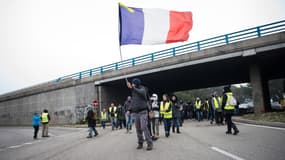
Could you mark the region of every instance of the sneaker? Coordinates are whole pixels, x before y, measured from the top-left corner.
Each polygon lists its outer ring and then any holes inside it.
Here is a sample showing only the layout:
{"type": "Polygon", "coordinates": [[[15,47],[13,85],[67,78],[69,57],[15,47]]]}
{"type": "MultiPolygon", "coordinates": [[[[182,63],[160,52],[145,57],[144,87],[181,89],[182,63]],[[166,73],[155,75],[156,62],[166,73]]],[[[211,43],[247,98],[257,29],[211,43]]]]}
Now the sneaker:
{"type": "Polygon", "coordinates": [[[148,144],[146,150],[149,151],[153,149],[153,145],[152,144],[148,144]]]}
{"type": "Polygon", "coordinates": [[[92,138],[92,136],[88,136],[85,138],[92,138]]]}
{"type": "Polygon", "coordinates": [[[228,131],[227,130],[226,134],[232,134],[232,132],[228,131]]]}
{"type": "Polygon", "coordinates": [[[143,148],[143,144],[138,144],[137,148],[135,149],[142,149],[143,148]]]}

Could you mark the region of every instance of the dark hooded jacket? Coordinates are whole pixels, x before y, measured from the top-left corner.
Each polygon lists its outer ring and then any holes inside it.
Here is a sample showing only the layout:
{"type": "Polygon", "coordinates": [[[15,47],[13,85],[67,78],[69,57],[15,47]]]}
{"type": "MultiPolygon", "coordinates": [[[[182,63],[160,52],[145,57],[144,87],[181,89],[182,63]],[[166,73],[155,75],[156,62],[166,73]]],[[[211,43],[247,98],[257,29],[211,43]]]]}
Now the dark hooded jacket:
{"type": "Polygon", "coordinates": [[[95,127],[96,123],[95,119],[94,118],[94,113],[92,109],[90,109],[87,113],[86,121],[88,122],[88,127],[95,127]]]}
{"type": "Polygon", "coordinates": [[[132,98],[131,107],[130,111],[136,113],[144,111],[147,111],[148,109],[148,105],[147,90],[144,86],[140,85],[139,86],[132,88],[132,98]]]}

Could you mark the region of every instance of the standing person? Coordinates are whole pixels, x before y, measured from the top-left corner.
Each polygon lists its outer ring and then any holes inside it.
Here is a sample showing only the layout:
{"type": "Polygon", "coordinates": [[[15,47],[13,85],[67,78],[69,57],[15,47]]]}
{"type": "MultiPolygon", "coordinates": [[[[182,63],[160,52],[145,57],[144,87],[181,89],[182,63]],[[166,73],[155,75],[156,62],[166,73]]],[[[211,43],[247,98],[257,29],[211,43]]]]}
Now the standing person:
{"type": "Polygon", "coordinates": [[[147,91],[145,87],[141,85],[141,80],[137,78],[136,78],[132,80],[132,83],[128,82],[127,81],[127,86],[132,92],[132,103],[130,111],[134,113],[136,130],[137,134],[138,144],[137,149],[142,149],[144,140],[143,135],[144,134],[146,142],[147,142],[147,150],[152,150],[153,148],[153,144],[150,132],[147,125],[148,125],[148,110],[149,108],[148,103],[148,99],[147,95],[148,95],[147,91]]]}
{"type": "Polygon", "coordinates": [[[226,134],[232,134],[232,129],[232,128],[234,129],[234,133],[233,134],[236,135],[240,132],[239,131],[235,124],[232,121],[232,116],[234,113],[235,106],[237,105],[236,99],[233,96],[233,94],[230,88],[230,86],[225,86],[224,89],[224,94],[222,103],[222,107],[225,113],[226,120],[227,124],[227,130],[226,134]]]}
{"type": "Polygon", "coordinates": [[[214,96],[214,94],[212,94],[210,99],[209,100],[210,104],[209,102],[209,108],[208,117],[210,121],[210,125],[211,123],[212,125],[215,118],[215,105],[213,100],[214,96]]]}
{"type": "Polygon", "coordinates": [[[32,122],[34,130],[34,134],[33,138],[36,139],[37,139],[38,131],[39,131],[40,121],[40,115],[38,113],[34,113],[33,117],[32,118],[32,122]]]}
{"type": "Polygon", "coordinates": [[[208,98],[206,98],[204,104],[203,112],[204,110],[203,114],[204,118],[209,120],[208,114],[209,110],[209,102],[208,98]]]}
{"type": "Polygon", "coordinates": [[[100,115],[102,115],[100,117],[101,121],[101,125],[104,130],[106,128],[107,114],[106,110],[104,107],[103,110],[102,110],[100,115]]]}
{"type": "Polygon", "coordinates": [[[123,109],[121,105],[119,103],[117,111],[117,125],[119,129],[122,129],[123,127],[123,117],[125,117],[125,112],[124,114],[123,109]]]}
{"type": "Polygon", "coordinates": [[[50,117],[47,109],[44,109],[42,114],[41,115],[41,121],[43,126],[42,129],[42,137],[49,137],[48,132],[50,117]]]}
{"type": "Polygon", "coordinates": [[[89,132],[89,136],[86,138],[90,138],[94,137],[92,135],[92,131],[94,132],[94,136],[95,138],[98,134],[98,133],[95,127],[96,123],[96,120],[94,118],[94,113],[93,108],[90,108],[87,113],[86,120],[88,122],[89,132]]]}
{"type": "Polygon", "coordinates": [[[159,124],[160,112],[159,114],[160,109],[158,103],[158,96],[157,94],[153,94],[151,98],[151,111],[152,111],[154,115],[152,119],[151,118],[151,123],[153,134],[153,139],[156,140],[159,138],[159,124]]]}
{"type": "Polygon", "coordinates": [[[200,98],[198,97],[197,96],[195,104],[196,114],[197,117],[196,117],[199,122],[200,122],[202,117],[200,116],[202,116],[201,111],[201,104],[202,106],[200,98]]]}
{"type": "Polygon", "coordinates": [[[175,133],[175,128],[176,130],[176,131],[179,135],[181,133],[179,129],[180,125],[180,120],[181,116],[180,111],[180,106],[178,102],[177,96],[175,95],[174,94],[171,98],[172,106],[171,105],[172,109],[172,113],[173,121],[172,128],[172,132],[175,133]]]}
{"type": "Polygon", "coordinates": [[[125,133],[131,133],[132,129],[132,114],[129,112],[127,112],[131,109],[132,97],[130,96],[128,96],[126,101],[124,105],[125,111],[126,111],[125,114],[126,124],[126,128],[127,132],[125,133]]]}
{"type": "Polygon", "coordinates": [[[112,129],[113,131],[115,127],[117,129],[118,128],[117,123],[117,118],[118,114],[117,111],[117,107],[113,104],[115,103],[111,103],[111,106],[109,108],[109,114],[112,127],[112,129]]]}
{"type": "MultiPolygon", "coordinates": [[[[223,108],[221,114],[221,123],[219,124],[224,125],[225,115],[224,110],[223,112],[223,108]]],[[[223,101],[222,96],[218,96],[217,94],[216,98],[217,97],[220,104],[220,108],[222,108],[222,102],[223,101]]]]}
{"type": "Polygon", "coordinates": [[[166,137],[169,137],[170,136],[170,132],[172,117],[172,111],[171,102],[168,95],[166,94],[164,94],[162,98],[163,98],[163,101],[161,101],[160,106],[160,113],[162,114],[163,118],[165,134],[166,137]]]}
{"type": "Polygon", "coordinates": [[[183,104],[184,104],[182,100],[180,100],[179,103],[179,113],[180,111],[179,123],[181,128],[184,122],[183,115],[184,115],[183,110],[183,104]]]}
{"type": "Polygon", "coordinates": [[[217,94],[218,93],[214,93],[213,97],[212,98],[212,102],[211,102],[214,107],[215,111],[215,120],[217,125],[221,125],[223,122],[222,123],[223,119],[222,116],[223,118],[222,110],[221,101],[217,94]]]}

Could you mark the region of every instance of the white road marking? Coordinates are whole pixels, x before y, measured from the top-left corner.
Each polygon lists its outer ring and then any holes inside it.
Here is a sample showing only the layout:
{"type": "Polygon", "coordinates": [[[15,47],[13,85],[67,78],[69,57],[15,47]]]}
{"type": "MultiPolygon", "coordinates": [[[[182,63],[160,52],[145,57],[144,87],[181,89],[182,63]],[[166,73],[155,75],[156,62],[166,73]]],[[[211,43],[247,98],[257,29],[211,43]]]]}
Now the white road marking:
{"type": "Polygon", "coordinates": [[[242,158],[228,152],[223,150],[216,147],[211,147],[211,149],[222,154],[232,158],[236,160],[246,160],[242,158]]]}
{"type": "Polygon", "coordinates": [[[257,125],[244,123],[237,122],[235,123],[247,126],[256,127],[262,128],[273,129],[285,131],[285,128],[274,127],[261,125],[257,125]]]}
{"type": "Polygon", "coordinates": [[[22,145],[17,145],[8,147],[10,149],[18,148],[24,146],[22,145]]]}
{"type": "Polygon", "coordinates": [[[28,142],[23,144],[24,145],[29,145],[34,143],[28,142]]]}

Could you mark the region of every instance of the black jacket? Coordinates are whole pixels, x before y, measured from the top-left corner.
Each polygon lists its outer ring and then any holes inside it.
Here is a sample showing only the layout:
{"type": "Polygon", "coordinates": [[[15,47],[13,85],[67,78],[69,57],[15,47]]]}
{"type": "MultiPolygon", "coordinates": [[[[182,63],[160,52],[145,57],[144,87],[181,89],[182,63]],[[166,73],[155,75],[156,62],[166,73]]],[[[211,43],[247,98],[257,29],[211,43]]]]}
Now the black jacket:
{"type": "Polygon", "coordinates": [[[95,119],[94,118],[94,113],[92,109],[88,111],[87,114],[86,120],[88,123],[88,127],[95,127],[96,123],[95,119]]]}

